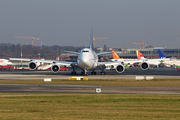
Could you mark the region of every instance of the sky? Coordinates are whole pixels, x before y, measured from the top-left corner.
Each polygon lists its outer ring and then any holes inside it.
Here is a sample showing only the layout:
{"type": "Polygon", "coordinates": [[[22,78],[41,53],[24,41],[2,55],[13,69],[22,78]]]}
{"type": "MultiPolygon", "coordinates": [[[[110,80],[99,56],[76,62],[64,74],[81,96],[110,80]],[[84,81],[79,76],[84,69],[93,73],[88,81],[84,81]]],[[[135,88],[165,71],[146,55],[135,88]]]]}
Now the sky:
{"type": "MultiPolygon", "coordinates": [[[[109,38],[106,40],[96,40],[95,45],[97,47],[103,47],[105,43],[108,47],[131,48],[141,48],[141,45],[136,45],[132,43],[135,42],[141,43],[143,41],[147,44],[156,47],[162,47],[166,46],[170,48],[176,48],[180,46],[180,0],[0,0],[0,43],[25,44],[31,44],[31,39],[14,38],[14,36],[31,37],[38,38],[42,38],[43,45],[76,46],[89,46],[90,29],[93,27],[93,32],[96,38],[109,38]]],[[[40,41],[35,40],[33,45],[40,46],[40,41]]]]}

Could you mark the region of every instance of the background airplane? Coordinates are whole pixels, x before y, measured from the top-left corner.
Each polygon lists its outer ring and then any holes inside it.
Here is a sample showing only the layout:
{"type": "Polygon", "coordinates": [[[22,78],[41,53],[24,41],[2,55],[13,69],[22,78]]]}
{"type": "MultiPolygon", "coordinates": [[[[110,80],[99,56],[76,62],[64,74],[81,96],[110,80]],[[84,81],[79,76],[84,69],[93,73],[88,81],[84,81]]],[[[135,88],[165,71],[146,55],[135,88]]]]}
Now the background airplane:
{"type": "Polygon", "coordinates": [[[113,59],[110,60],[113,61],[125,61],[134,60],[138,60],[136,59],[125,59],[127,58],[123,59],[125,58],[120,58],[117,53],[113,50],[112,51],[113,59]]]}
{"type": "MultiPolygon", "coordinates": [[[[167,67],[171,67],[175,68],[180,66],[180,60],[176,59],[168,59],[170,60],[165,60],[160,62],[165,65],[167,67]]],[[[166,57],[163,52],[159,49],[158,50],[160,58],[166,58],[166,57]]]]}
{"type": "Polygon", "coordinates": [[[139,60],[143,59],[145,61],[152,67],[154,67],[154,66],[158,68],[160,64],[162,64],[163,61],[169,61],[170,59],[171,58],[166,58],[165,56],[159,48],[158,50],[159,54],[159,58],[149,59],[144,58],[144,56],[140,53],[141,52],[137,50],[137,52],[136,50],[137,56],[139,60]]]}
{"type": "Polygon", "coordinates": [[[9,60],[5,59],[0,59],[0,66],[7,65],[12,65],[12,64],[9,60]]]}

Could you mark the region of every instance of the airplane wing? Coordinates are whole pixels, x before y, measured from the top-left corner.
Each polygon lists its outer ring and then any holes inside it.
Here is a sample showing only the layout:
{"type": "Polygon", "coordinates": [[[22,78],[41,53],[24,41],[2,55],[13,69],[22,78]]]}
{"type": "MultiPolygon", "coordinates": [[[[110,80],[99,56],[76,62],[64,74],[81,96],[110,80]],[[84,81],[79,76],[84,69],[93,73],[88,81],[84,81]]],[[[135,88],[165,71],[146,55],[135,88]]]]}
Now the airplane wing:
{"type": "Polygon", "coordinates": [[[52,63],[60,65],[64,65],[69,66],[74,64],[74,65],[78,63],[76,62],[71,62],[61,61],[51,60],[37,59],[28,59],[14,58],[9,58],[10,61],[26,61],[31,62],[31,61],[35,62],[48,63],[52,63]]]}
{"type": "Polygon", "coordinates": [[[124,72],[125,68],[124,66],[129,65],[131,65],[137,62],[141,62],[143,64],[141,68],[141,69],[146,70],[148,68],[148,64],[146,62],[145,64],[143,60],[132,60],[130,61],[122,61],[108,62],[97,62],[97,66],[100,67],[114,66],[117,72],[120,73],[124,72]]]}
{"type": "Polygon", "coordinates": [[[141,62],[141,63],[145,61],[146,60],[131,60],[127,61],[122,61],[108,62],[98,62],[97,65],[100,66],[113,66],[111,65],[115,66],[120,65],[118,64],[127,65],[131,65],[135,63],[141,62]]]}
{"type": "Polygon", "coordinates": [[[101,53],[98,53],[97,56],[107,54],[112,54],[112,52],[105,52],[101,53]]]}
{"type": "Polygon", "coordinates": [[[78,55],[80,54],[78,52],[68,51],[63,51],[65,52],[78,55]]]}

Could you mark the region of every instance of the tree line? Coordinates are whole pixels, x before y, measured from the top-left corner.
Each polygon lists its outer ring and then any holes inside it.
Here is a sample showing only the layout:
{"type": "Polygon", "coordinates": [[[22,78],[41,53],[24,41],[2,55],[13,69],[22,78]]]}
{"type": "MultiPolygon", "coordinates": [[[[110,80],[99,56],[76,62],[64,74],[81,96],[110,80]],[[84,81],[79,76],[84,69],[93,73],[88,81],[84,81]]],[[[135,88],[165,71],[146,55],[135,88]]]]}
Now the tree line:
{"type": "Polygon", "coordinates": [[[21,48],[22,50],[22,57],[25,58],[37,58],[41,57],[39,58],[50,59],[54,59],[58,56],[56,55],[60,56],[63,52],[64,54],[64,50],[73,51],[80,52],[78,51],[82,49],[83,47],[84,49],[84,46],[80,47],[68,46],[60,46],[56,45],[50,46],[42,46],[42,50],[40,46],[33,46],[33,48],[32,49],[32,45],[25,45],[17,44],[5,43],[1,43],[0,46],[0,58],[8,57],[15,58],[20,58],[21,56],[21,48]]]}

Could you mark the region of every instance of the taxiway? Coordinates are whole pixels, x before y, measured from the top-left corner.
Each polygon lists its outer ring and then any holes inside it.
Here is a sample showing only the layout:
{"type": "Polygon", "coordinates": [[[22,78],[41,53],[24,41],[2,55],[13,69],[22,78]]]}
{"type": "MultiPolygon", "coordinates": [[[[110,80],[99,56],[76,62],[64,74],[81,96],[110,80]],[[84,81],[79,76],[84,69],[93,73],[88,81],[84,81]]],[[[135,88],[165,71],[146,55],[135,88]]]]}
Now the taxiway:
{"type": "MultiPolygon", "coordinates": [[[[96,88],[99,88],[99,86],[92,86],[72,85],[38,85],[18,84],[0,84],[0,93],[95,93],[96,88]]],[[[91,79],[135,79],[135,76],[152,76],[156,79],[180,79],[180,72],[175,69],[164,68],[160,68],[155,70],[150,70],[144,71],[139,68],[132,68],[127,70],[123,73],[122,74],[118,74],[115,70],[107,70],[107,71],[106,75],[102,75],[98,74],[101,70],[97,70],[97,75],[94,75],[84,76],[82,77],[86,77],[90,80],[91,79]]],[[[0,71],[0,80],[32,80],[48,78],[61,80],[64,79],[68,79],[72,76],[69,71],[61,71],[58,73],[53,73],[50,71],[0,71]]],[[[126,87],[119,87],[105,86],[101,86],[101,93],[108,93],[115,94],[113,93],[120,94],[180,94],[180,88],[178,87],[126,87]]],[[[80,71],[81,70],[77,71],[77,76],[82,76],[80,75],[80,71]]]]}

